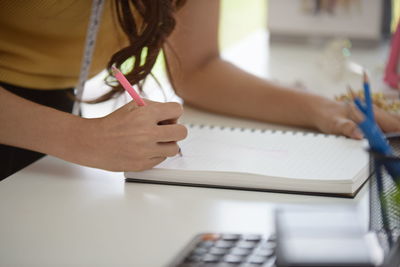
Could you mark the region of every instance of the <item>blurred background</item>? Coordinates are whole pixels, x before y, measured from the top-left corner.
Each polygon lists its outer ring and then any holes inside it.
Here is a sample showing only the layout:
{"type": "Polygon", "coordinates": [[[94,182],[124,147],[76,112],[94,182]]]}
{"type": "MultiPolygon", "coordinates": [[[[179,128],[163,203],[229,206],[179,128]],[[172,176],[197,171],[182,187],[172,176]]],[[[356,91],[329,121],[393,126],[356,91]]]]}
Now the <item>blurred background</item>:
{"type": "MultiPolygon", "coordinates": [[[[361,89],[361,75],[363,70],[367,70],[375,93],[374,97],[386,105],[388,110],[399,112],[400,106],[398,90],[394,90],[384,82],[385,68],[389,59],[391,38],[396,29],[400,14],[400,0],[231,0],[221,0],[220,35],[220,47],[223,58],[253,74],[296,89],[310,91],[324,96],[343,100],[347,98],[346,88],[349,84],[356,90],[361,89]]],[[[160,56],[152,72],[157,80],[151,77],[146,80],[144,97],[160,101],[181,101],[173,92],[166,75],[164,59],[160,56]]],[[[108,103],[100,104],[95,108],[85,104],[83,108],[86,117],[103,116],[130,99],[126,96],[108,103]]],[[[106,74],[102,73],[88,83],[84,98],[91,98],[104,92],[105,88],[103,81],[106,74]]]]}
{"type": "MultiPolygon", "coordinates": [[[[331,22],[345,18],[354,17],[356,21],[365,8],[366,15],[370,22],[379,27],[383,24],[388,24],[391,31],[394,31],[399,19],[400,13],[400,0],[394,0],[326,0],[253,0],[249,1],[243,0],[221,0],[221,11],[220,34],[221,48],[225,48],[244,38],[257,30],[269,28],[271,31],[271,23],[274,31],[279,27],[279,23],[283,23],[293,21],[293,17],[289,16],[286,9],[297,10],[300,16],[302,14],[310,17],[313,22],[320,22],[324,20],[324,16],[331,17],[331,22]],[[330,2],[335,4],[327,5],[324,11],[323,7],[323,2],[327,3],[330,2]],[[371,21],[371,14],[377,16],[375,21],[371,21]],[[388,9],[383,15],[383,8],[388,9]],[[320,4],[320,10],[317,8],[320,4]]],[[[291,27],[297,27],[294,23],[291,26],[290,22],[287,26],[289,32],[291,27]]],[[[304,26],[307,27],[307,21],[303,21],[304,26]]],[[[313,29],[308,29],[310,35],[313,29]]],[[[359,21],[360,25],[365,21],[359,21]]],[[[303,33],[307,34],[307,28],[303,33]]],[[[336,25],[331,25],[333,29],[336,25]]]]}

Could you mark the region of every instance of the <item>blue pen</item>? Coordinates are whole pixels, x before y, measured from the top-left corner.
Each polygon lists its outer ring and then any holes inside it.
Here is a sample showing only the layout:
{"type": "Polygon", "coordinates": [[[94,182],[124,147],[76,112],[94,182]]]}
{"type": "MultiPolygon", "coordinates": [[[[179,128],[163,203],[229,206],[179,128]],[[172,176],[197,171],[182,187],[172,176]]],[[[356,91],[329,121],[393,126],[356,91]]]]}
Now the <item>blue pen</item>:
{"type": "Polygon", "coordinates": [[[375,119],[374,117],[372,100],[370,88],[368,76],[367,76],[366,72],[363,72],[363,81],[364,95],[365,101],[367,108],[367,113],[368,117],[372,119],[375,123],[375,119]]]}
{"type": "MultiPolygon", "coordinates": [[[[364,120],[358,124],[359,127],[362,131],[366,139],[368,140],[371,150],[387,156],[394,155],[392,147],[389,144],[385,136],[377,124],[374,117],[372,100],[371,95],[369,83],[367,75],[364,73],[364,77],[363,81],[365,104],[358,98],[354,98],[354,103],[364,116],[364,120]]],[[[384,165],[389,174],[398,182],[400,178],[400,165],[393,162],[385,162],[384,165]]]]}

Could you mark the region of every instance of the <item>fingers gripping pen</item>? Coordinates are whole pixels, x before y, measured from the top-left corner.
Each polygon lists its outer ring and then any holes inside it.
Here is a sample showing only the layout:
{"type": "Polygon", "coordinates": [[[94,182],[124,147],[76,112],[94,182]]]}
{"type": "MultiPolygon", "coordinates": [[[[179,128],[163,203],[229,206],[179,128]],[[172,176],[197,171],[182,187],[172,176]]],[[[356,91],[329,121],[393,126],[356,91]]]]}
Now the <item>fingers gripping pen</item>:
{"type": "MultiPolygon", "coordinates": [[[[387,156],[395,155],[392,148],[389,144],[385,136],[375,121],[371,96],[369,83],[367,75],[364,72],[364,77],[363,82],[365,103],[362,103],[359,98],[355,98],[354,102],[357,107],[364,116],[364,120],[358,124],[369,144],[371,150],[387,156]]],[[[397,181],[395,182],[400,182],[400,164],[396,164],[395,162],[385,162],[384,165],[389,174],[397,181]]]]}

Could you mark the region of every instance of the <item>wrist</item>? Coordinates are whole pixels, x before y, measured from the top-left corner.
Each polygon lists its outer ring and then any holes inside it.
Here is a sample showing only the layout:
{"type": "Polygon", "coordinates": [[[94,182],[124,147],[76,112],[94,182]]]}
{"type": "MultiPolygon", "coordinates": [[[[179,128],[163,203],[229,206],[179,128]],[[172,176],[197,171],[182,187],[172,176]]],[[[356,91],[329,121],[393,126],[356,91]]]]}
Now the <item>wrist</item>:
{"type": "Polygon", "coordinates": [[[93,145],[96,141],[95,140],[95,136],[93,119],[88,119],[68,114],[70,116],[65,121],[62,131],[59,136],[61,139],[56,142],[59,144],[54,152],[54,155],[68,161],[80,164],[87,165],[86,161],[89,157],[89,152],[93,149],[93,145]]]}
{"type": "Polygon", "coordinates": [[[330,122],[334,122],[336,121],[331,119],[333,118],[347,113],[346,109],[345,104],[337,102],[333,100],[326,98],[321,97],[312,104],[312,111],[310,116],[310,120],[313,124],[312,127],[320,131],[325,132],[329,132],[328,128],[329,129],[334,127],[333,125],[329,125],[330,122]]]}

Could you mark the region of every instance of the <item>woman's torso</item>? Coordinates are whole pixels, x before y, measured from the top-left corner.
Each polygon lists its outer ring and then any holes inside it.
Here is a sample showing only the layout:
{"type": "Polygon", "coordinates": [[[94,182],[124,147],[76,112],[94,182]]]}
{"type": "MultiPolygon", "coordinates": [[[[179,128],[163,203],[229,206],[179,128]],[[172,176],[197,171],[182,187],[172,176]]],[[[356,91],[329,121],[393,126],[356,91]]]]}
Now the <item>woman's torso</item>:
{"type": "MultiPolygon", "coordinates": [[[[0,81],[29,88],[52,89],[73,87],[77,82],[91,9],[91,1],[69,0],[40,0],[34,1],[12,0],[1,0],[0,8],[0,81]]],[[[90,72],[90,77],[104,69],[111,55],[127,44],[127,40],[119,28],[114,9],[114,5],[111,0],[106,0],[103,12],[95,49],[90,72]]]]}

